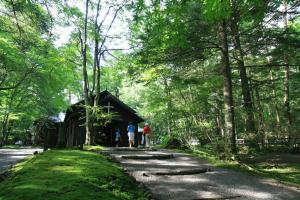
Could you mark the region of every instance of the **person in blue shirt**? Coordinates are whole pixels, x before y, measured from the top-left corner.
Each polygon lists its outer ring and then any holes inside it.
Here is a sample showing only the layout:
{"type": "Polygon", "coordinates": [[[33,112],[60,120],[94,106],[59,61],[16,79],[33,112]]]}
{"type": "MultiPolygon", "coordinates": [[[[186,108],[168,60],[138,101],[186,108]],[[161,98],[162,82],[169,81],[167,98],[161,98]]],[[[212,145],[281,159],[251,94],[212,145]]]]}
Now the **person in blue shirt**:
{"type": "Polygon", "coordinates": [[[118,147],[120,142],[121,134],[120,135],[120,131],[119,127],[116,131],[115,136],[115,141],[116,147],[118,147]]]}
{"type": "Polygon", "coordinates": [[[131,148],[134,144],[135,131],[135,127],[132,122],[129,122],[129,124],[127,128],[129,141],[129,147],[131,148]]]}

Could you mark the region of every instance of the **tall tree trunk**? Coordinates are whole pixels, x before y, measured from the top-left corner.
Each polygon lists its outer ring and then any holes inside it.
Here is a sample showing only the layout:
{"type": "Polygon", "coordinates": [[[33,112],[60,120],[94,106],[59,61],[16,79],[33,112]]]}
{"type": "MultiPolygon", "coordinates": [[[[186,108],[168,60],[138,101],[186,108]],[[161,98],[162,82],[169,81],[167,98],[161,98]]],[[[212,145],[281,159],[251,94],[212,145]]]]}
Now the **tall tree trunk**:
{"type": "MultiPolygon", "coordinates": [[[[100,28],[98,24],[98,20],[100,12],[100,5],[101,1],[99,0],[98,0],[96,13],[94,27],[94,56],[93,75],[93,86],[92,93],[96,95],[95,96],[93,99],[93,115],[95,115],[97,111],[97,108],[100,96],[100,63],[101,55],[99,55],[100,32],[100,28]]],[[[91,133],[90,143],[93,144],[94,144],[95,138],[96,137],[92,134],[91,133]]],[[[95,127],[94,129],[94,125],[92,128],[92,133],[94,133],[95,127]]]]}
{"type": "Polygon", "coordinates": [[[0,141],[0,146],[1,148],[4,144],[5,132],[5,128],[6,130],[4,121],[3,119],[2,126],[1,134],[0,141]]]}
{"type": "Polygon", "coordinates": [[[234,111],[233,98],[232,87],[231,70],[230,66],[228,48],[227,31],[226,26],[227,28],[226,22],[223,20],[219,25],[219,33],[221,52],[221,57],[222,73],[224,81],[223,91],[224,95],[224,104],[225,110],[224,108],[225,122],[225,132],[226,130],[225,139],[225,146],[229,144],[230,137],[231,139],[231,150],[233,154],[237,153],[236,144],[235,124],[234,117],[234,111]]]}
{"type": "MultiPolygon", "coordinates": [[[[288,121],[288,125],[290,126],[292,122],[291,118],[290,109],[290,104],[289,97],[290,99],[289,90],[289,67],[288,54],[285,48],[284,50],[284,61],[285,65],[284,70],[284,103],[286,115],[288,121]]],[[[289,30],[288,29],[288,25],[287,8],[287,3],[285,0],[284,5],[284,27],[286,32],[289,30]]],[[[285,34],[285,38],[287,37],[287,33],[286,33],[285,34]]]]}
{"type": "MultiPolygon", "coordinates": [[[[277,102],[274,102],[275,109],[276,125],[277,128],[280,128],[280,121],[279,108],[277,104],[277,102]]],[[[271,84],[273,97],[276,99],[277,95],[276,93],[276,89],[273,75],[271,68],[270,70],[270,74],[271,84]]]]}
{"type": "MultiPolygon", "coordinates": [[[[275,99],[273,103],[275,107],[275,115],[276,127],[278,132],[281,130],[279,130],[280,128],[280,121],[281,123],[280,116],[280,112],[278,104],[276,100],[277,95],[276,91],[276,87],[274,78],[273,74],[273,70],[270,68],[269,72],[270,76],[272,92],[272,94],[274,98],[275,99]]],[[[267,62],[270,66],[272,64],[270,58],[267,57],[267,62]]],[[[266,51],[268,55],[269,53],[269,49],[267,48],[266,47],[265,51],[266,51]]],[[[267,44],[266,46],[267,47],[267,44]]],[[[278,135],[277,136],[278,138],[278,135]]]]}
{"type": "Polygon", "coordinates": [[[86,132],[86,136],[85,143],[89,145],[90,145],[91,141],[90,139],[91,135],[90,130],[90,114],[88,106],[90,105],[89,96],[88,82],[87,65],[87,32],[88,14],[89,0],[86,0],[85,11],[84,31],[84,36],[82,46],[83,67],[83,74],[84,84],[83,82],[84,96],[85,108],[86,118],[85,122],[86,132]]]}
{"type": "Polygon", "coordinates": [[[237,64],[239,68],[239,73],[241,81],[241,85],[243,100],[243,105],[246,111],[247,116],[246,119],[246,130],[249,132],[254,132],[255,130],[254,116],[253,111],[253,107],[249,84],[249,83],[245,66],[244,59],[244,55],[243,51],[241,47],[240,40],[239,26],[238,25],[240,19],[239,18],[238,2],[235,0],[231,0],[232,9],[233,13],[232,12],[231,29],[233,37],[233,41],[235,49],[237,64]]]}
{"type": "Polygon", "coordinates": [[[260,98],[259,89],[258,91],[258,86],[255,87],[256,100],[257,104],[257,108],[259,119],[258,128],[258,132],[260,133],[259,137],[260,137],[258,141],[260,141],[262,145],[263,149],[265,147],[265,143],[266,139],[264,123],[263,114],[263,109],[261,105],[260,98]]]}
{"type": "Polygon", "coordinates": [[[100,5],[101,1],[99,0],[98,0],[96,14],[94,28],[95,33],[94,38],[95,36],[94,47],[94,70],[95,70],[93,75],[94,79],[93,78],[96,92],[96,97],[94,101],[94,106],[97,106],[98,104],[100,92],[100,68],[101,52],[98,52],[102,50],[100,48],[99,50],[100,38],[100,25],[98,24],[98,20],[100,12],[100,5]]]}
{"type": "Polygon", "coordinates": [[[223,137],[224,137],[224,131],[222,119],[222,113],[221,109],[218,108],[218,105],[216,108],[216,123],[215,121],[217,128],[217,133],[223,137]]]}
{"type": "Polygon", "coordinates": [[[164,76],[163,78],[164,84],[164,89],[167,96],[167,131],[169,136],[171,136],[172,132],[172,110],[173,110],[171,98],[171,93],[170,88],[168,84],[167,80],[164,76]]]}
{"type": "Polygon", "coordinates": [[[0,142],[1,142],[0,146],[2,146],[7,144],[8,132],[8,127],[9,117],[9,113],[5,113],[4,116],[4,118],[2,122],[2,138],[0,142]]]}

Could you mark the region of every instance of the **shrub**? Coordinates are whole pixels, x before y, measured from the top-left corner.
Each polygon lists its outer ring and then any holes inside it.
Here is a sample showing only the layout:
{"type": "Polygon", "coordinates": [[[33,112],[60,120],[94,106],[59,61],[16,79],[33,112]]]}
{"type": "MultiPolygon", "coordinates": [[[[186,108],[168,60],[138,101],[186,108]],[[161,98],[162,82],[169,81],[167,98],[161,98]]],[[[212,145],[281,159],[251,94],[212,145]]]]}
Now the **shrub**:
{"type": "Polygon", "coordinates": [[[175,137],[166,135],[162,137],[162,147],[167,148],[181,148],[185,145],[182,145],[182,141],[181,143],[180,140],[175,137]]]}

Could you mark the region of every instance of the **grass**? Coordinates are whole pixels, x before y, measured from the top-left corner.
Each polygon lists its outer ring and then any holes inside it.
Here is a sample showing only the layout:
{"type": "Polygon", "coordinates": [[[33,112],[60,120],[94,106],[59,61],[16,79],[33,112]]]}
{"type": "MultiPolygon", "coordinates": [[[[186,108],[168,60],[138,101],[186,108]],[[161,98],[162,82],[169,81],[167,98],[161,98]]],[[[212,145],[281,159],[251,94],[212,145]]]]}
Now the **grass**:
{"type": "Polygon", "coordinates": [[[124,173],[119,166],[107,160],[104,156],[91,152],[75,150],[51,150],[30,158],[12,168],[12,175],[7,179],[0,183],[0,200],[22,200],[26,199],[43,200],[83,200],[87,199],[124,200],[138,199],[139,200],[147,199],[147,192],[137,185],[133,179],[124,173]]]}
{"type": "Polygon", "coordinates": [[[0,146],[0,150],[1,148],[5,149],[3,148],[8,149],[18,149],[22,147],[23,146],[17,145],[5,145],[1,147],[0,146]]]}
{"type": "Polygon", "coordinates": [[[211,153],[201,149],[194,149],[192,150],[184,150],[185,153],[188,153],[193,156],[200,157],[208,161],[212,164],[217,167],[231,169],[248,173],[253,174],[264,177],[271,178],[275,179],[283,183],[295,185],[300,187],[300,163],[290,163],[278,164],[268,163],[255,163],[247,164],[242,162],[221,160],[217,157],[211,153]]]}
{"type": "Polygon", "coordinates": [[[277,165],[265,163],[263,164],[250,164],[248,165],[258,173],[263,175],[267,177],[273,178],[280,181],[284,183],[288,183],[300,186],[300,164],[290,163],[286,164],[275,164],[277,165]]]}
{"type": "MultiPolygon", "coordinates": [[[[28,145],[19,145],[11,144],[9,145],[5,145],[1,147],[0,148],[1,149],[17,149],[29,147],[28,145]]],[[[33,145],[29,146],[31,147],[42,148],[41,146],[33,145]]]]}
{"type": "Polygon", "coordinates": [[[84,145],[83,148],[84,150],[89,151],[97,151],[105,149],[103,146],[95,145],[84,145]]]}

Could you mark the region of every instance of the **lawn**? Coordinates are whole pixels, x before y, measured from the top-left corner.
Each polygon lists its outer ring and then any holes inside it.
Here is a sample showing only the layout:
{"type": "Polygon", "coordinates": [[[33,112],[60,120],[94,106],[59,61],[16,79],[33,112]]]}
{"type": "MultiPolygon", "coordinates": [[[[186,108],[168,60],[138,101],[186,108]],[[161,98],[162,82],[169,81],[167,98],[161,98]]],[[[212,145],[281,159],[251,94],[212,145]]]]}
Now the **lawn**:
{"type": "Polygon", "coordinates": [[[7,179],[0,183],[0,200],[58,200],[79,200],[92,199],[115,200],[147,199],[147,191],[138,186],[134,180],[123,172],[118,165],[108,161],[104,156],[94,153],[86,151],[72,150],[52,150],[34,156],[19,164],[12,169],[12,175],[7,179]]]}
{"type": "Polygon", "coordinates": [[[0,148],[1,150],[2,148],[5,149],[18,149],[23,146],[17,145],[5,145],[1,147],[0,148]]]}
{"type": "MultiPolygon", "coordinates": [[[[215,166],[217,167],[231,169],[244,172],[253,174],[264,177],[272,178],[284,183],[292,184],[300,187],[300,162],[292,162],[278,163],[270,162],[269,160],[257,162],[252,162],[250,163],[246,162],[228,161],[224,161],[219,159],[211,153],[207,151],[199,149],[195,149],[193,150],[184,151],[194,156],[200,157],[207,160],[215,166]]],[[[263,156],[268,157],[269,153],[263,156]]],[[[259,160],[258,158],[255,159],[259,160]]],[[[272,154],[269,155],[272,156],[272,154]]]]}
{"type": "Polygon", "coordinates": [[[84,150],[91,151],[98,151],[106,149],[102,146],[96,145],[98,146],[94,145],[84,145],[83,148],[84,150]]]}
{"type": "Polygon", "coordinates": [[[254,169],[260,173],[267,176],[278,180],[283,182],[295,184],[299,186],[300,186],[300,166],[299,162],[298,164],[293,163],[277,164],[276,165],[267,163],[262,163],[264,164],[250,164],[250,167],[254,169]]]}

